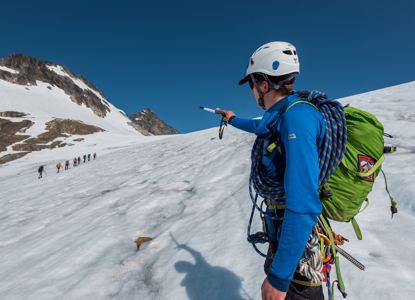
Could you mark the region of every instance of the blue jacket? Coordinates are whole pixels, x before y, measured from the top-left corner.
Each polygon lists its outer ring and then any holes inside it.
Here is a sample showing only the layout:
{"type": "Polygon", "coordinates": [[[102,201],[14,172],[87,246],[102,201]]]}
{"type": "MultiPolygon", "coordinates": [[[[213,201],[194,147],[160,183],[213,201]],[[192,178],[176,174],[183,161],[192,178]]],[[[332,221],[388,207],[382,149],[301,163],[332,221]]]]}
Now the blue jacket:
{"type": "Polygon", "coordinates": [[[322,206],[318,194],[319,183],[318,179],[319,173],[318,150],[322,145],[326,125],[323,115],[311,105],[300,103],[293,106],[286,112],[287,107],[298,100],[306,100],[300,98],[298,94],[293,93],[280,100],[266,111],[262,119],[244,119],[236,117],[232,120],[232,125],[237,128],[255,134],[262,139],[268,140],[277,133],[281,148],[281,154],[276,148],[269,158],[262,156],[262,163],[265,167],[269,177],[279,181],[284,181],[284,187],[286,194],[285,210],[283,221],[275,221],[267,219],[269,235],[272,240],[276,241],[276,230],[281,226],[281,234],[276,254],[267,276],[270,283],[280,291],[288,291],[289,286],[302,255],[313,227],[317,222],[317,217],[322,213],[322,206]]]}

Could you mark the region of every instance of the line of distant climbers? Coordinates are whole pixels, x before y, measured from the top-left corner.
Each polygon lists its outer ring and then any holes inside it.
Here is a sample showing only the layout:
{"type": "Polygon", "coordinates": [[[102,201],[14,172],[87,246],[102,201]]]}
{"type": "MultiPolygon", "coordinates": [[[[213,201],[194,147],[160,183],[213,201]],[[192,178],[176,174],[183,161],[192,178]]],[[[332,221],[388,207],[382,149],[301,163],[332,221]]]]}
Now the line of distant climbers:
{"type": "MultiPolygon", "coordinates": [[[[43,171],[44,172],[46,173],[45,169],[45,165],[41,165],[38,170],[39,175],[38,178],[38,179],[42,178],[43,171]]],[[[76,156],[73,160],[73,165],[74,167],[81,164],[81,157],[76,158],[76,156]]],[[[90,162],[91,154],[89,154],[83,156],[83,163],[85,163],[87,158],[88,158],[88,162],[89,160],[90,162]]],[[[57,169],[57,173],[59,173],[61,168],[63,168],[62,164],[60,162],[56,165],[57,169]]],[[[68,159],[65,164],[65,170],[68,170],[70,164],[68,159]]],[[[96,153],[94,153],[93,155],[94,161],[96,158],[96,153]]]]}

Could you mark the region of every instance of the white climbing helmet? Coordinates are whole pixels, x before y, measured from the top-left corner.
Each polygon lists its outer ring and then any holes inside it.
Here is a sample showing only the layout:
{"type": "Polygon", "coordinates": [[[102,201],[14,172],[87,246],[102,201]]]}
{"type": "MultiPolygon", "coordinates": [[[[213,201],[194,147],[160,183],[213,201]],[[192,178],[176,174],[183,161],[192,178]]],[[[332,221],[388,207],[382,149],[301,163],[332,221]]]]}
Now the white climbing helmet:
{"type": "Polygon", "coordinates": [[[249,61],[246,73],[246,77],[239,81],[239,85],[246,83],[250,78],[249,74],[258,73],[263,73],[272,76],[279,76],[289,74],[299,74],[299,61],[296,49],[292,44],[285,42],[270,42],[257,49],[252,55],[249,61]]]}

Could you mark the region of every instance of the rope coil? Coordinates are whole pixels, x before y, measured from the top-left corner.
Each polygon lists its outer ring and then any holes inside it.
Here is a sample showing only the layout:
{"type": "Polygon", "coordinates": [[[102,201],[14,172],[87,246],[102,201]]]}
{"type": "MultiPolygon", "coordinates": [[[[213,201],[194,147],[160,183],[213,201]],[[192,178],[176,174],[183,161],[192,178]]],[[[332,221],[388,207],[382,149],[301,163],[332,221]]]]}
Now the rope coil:
{"type": "Polygon", "coordinates": [[[310,236],[303,255],[299,263],[300,269],[299,268],[300,274],[306,277],[316,284],[322,281],[324,277],[322,270],[323,266],[323,262],[321,257],[319,241],[318,237],[314,234],[311,234],[310,236]]]}

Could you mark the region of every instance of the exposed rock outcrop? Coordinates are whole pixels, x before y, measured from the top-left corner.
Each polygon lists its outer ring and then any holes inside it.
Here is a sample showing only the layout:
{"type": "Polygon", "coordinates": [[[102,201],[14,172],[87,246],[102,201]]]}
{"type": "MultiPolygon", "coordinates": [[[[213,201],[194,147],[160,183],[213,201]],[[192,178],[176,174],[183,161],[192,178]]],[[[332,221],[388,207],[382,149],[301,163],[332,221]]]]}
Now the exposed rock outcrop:
{"type": "Polygon", "coordinates": [[[39,151],[45,149],[52,149],[58,147],[63,147],[67,145],[61,141],[56,141],[49,145],[37,144],[36,143],[37,139],[30,139],[21,144],[17,144],[13,145],[12,149],[15,151],[28,151],[26,152],[39,151]]]}
{"type": "Polygon", "coordinates": [[[134,128],[139,132],[145,136],[150,136],[153,135],[146,130],[141,127],[142,126],[133,122],[129,122],[128,124],[134,128]]]}
{"type": "Polygon", "coordinates": [[[27,116],[28,114],[20,112],[12,111],[7,111],[3,112],[0,112],[0,117],[6,117],[15,118],[19,118],[27,116]]]}
{"type": "Polygon", "coordinates": [[[24,143],[18,144],[13,145],[12,149],[16,151],[39,151],[45,149],[50,149],[58,147],[63,147],[67,145],[61,141],[53,141],[59,137],[67,137],[70,135],[86,135],[104,131],[103,129],[96,126],[85,124],[80,121],[73,120],[67,119],[55,119],[45,124],[47,125],[46,129],[49,130],[39,135],[35,138],[30,138],[24,141],[24,143]],[[52,144],[46,145],[51,142],[52,144]]]}
{"type": "Polygon", "coordinates": [[[65,133],[73,135],[87,135],[92,134],[97,132],[101,132],[106,131],[99,127],[91,125],[85,124],[83,122],[75,120],[57,118],[51,121],[46,123],[47,127],[45,128],[50,132],[65,133]]]}
{"type": "Polygon", "coordinates": [[[140,127],[154,135],[159,135],[180,134],[177,130],[172,127],[168,125],[163,121],[153,112],[148,108],[147,108],[142,111],[136,114],[130,116],[130,118],[134,124],[139,125],[140,127]]]}
{"type": "Polygon", "coordinates": [[[20,135],[16,133],[21,132],[24,133],[26,129],[32,126],[34,123],[29,120],[24,120],[20,122],[13,122],[9,120],[0,118],[0,152],[6,151],[7,147],[15,143],[20,142],[30,137],[29,135],[20,135]]]}
{"type": "Polygon", "coordinates": [[[12,148],[15,151],[24,151],[24,153],[9,154],[0,158],[0,164],[8,162],[21,157],[32,151],[39,151],[45,149],[52,149],[58,147],[63,147],[68,144],[61,141],[56,141],[54,140],[60,137],[67,137],[70,135],[86,135],[104,131],[103,129],[96,126],[85,124],[80,121],[65,119],[55,119],[46,123],[46,132],[43,133],[34,138],[27,135],[15,134],[18,132],[23,132],[34,124],[29,120],[24,120],[20,122],[13,122],[9,120],[0,118],[0,152],[6,151],[8,146],[13,145],[12,148]]]}
{"type": "Polygon", "coordinates": [[[11,161],[22,157],[26,155],[31,152],[22,152],[18,153],[10,154],[4,156],[0,158],[0,164],[4,164],[11,161]]]}

